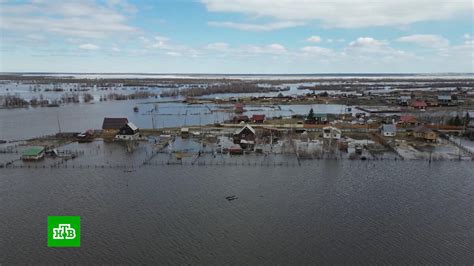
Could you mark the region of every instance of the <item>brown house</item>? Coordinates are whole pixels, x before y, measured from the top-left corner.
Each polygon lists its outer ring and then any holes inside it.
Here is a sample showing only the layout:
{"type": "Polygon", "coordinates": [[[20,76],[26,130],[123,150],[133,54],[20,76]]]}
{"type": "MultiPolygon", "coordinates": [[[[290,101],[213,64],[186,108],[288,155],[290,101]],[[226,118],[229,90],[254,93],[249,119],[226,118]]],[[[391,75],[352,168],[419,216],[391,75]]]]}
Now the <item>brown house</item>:
{"type": "Polygon", "coordinates": [[[263,114],[255,114],[253,115],[252,115],[251,119],[253,123],[259,124],[263,124],[265,120],[265,115],[263,114]]]}
{"type": "Polygon", "coordinates": [[[413,135],[415,138],[422,139],[428,142],[436,142],[436,141],[438,137],[437,133],[430,129],[423,126],[419,126],[413,130],[413,135]]]}
{"type": "Polygon", "coordinates": [[[233,140],[235,144],[254,144],[256,137],[256,131],[249,125],[245,125],[244,127],[236,131],[233,136],[233,140]]]}
{"type": "Polygon", "coordinates": [[[105,133],[112,134],[118,133],[118,131],[128,123],[128,119],[126,118],[106,118],[108,117],[104,118],[102,126],[102,131],[103,129],[105,133]]]}

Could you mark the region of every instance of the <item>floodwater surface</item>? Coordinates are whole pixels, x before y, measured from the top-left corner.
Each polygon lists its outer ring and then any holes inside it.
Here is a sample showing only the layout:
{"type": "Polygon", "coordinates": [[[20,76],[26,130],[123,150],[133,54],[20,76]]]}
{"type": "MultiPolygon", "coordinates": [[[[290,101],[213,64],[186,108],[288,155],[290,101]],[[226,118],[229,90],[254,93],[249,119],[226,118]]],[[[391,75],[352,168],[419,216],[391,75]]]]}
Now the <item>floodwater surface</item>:
{"type": "Polygon", "coordinates": [[[300,167],[210,166],[144,166],[127,173],[120,169],[24,169],[14,168],[0,169],[0,211],[2,218],[0,225],[0,264],[32,263],[39,264],[77,263],[218,264],[455,264],[474,264],[474,169],[471,162],[437,162],[431,165],[424,161],[307,161],[300,167]],[[79,215],[81,219],[81,248],[47,248],[47,217],[51,215],[79,215]],[[224,197],[236,195],[237,200],[229,201],[224,197]]]}

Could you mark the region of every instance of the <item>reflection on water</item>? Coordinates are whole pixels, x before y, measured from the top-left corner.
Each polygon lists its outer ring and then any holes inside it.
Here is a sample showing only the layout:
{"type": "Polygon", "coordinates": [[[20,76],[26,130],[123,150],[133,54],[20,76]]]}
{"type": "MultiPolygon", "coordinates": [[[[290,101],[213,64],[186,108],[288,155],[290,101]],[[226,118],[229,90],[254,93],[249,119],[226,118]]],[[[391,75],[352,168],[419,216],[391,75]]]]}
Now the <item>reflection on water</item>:
{"type": "Polygon", "coordinates": [[[3,221],[0,225],[0,261],[6,263],[84,263],[237,264],[430,264],[472,264],[474,260],[474,193],[474,169],[471,162],[440,162],[430,165],[426,162],[410,161],[386,161],[372,162],[350,161],[310,161],[299,167],[174,166],[144,167],[126,173],[121,169],[0,169],[0,211],[3,221]],[[46,247],[46,223],[48,215],[81,215],[82,244],[80,249],[54,249],[46,247]],[[238,200],[226,201],[225,196],[238,195],[238,200]]]}

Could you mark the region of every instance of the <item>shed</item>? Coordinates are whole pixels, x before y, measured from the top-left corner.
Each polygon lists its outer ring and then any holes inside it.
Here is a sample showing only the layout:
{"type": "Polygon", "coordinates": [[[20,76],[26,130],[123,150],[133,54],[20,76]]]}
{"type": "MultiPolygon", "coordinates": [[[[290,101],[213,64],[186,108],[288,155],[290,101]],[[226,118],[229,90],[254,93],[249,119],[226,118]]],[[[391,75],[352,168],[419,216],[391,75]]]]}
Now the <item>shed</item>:
{"type": "Polygon", "coordinates": [[[39,160],[43,158],[44,158],[44,151],[45,151],[44,147],[29,147],[31,148],[27,148],[22,154],[22,160],[39,160]]]}

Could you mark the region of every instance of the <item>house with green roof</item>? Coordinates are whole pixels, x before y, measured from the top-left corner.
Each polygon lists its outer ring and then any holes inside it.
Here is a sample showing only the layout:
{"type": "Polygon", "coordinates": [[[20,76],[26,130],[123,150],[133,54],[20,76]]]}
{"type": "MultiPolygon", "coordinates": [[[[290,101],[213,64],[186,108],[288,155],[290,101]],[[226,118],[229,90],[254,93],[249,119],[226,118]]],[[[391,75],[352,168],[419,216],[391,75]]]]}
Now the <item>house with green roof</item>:
{"type": "Polygon", "coordinates": [[[29,160],[39,160],[44,158],[45,147],[30,147],[23,151],[22,156],[22,160],[28,161],[29,160]]]}

